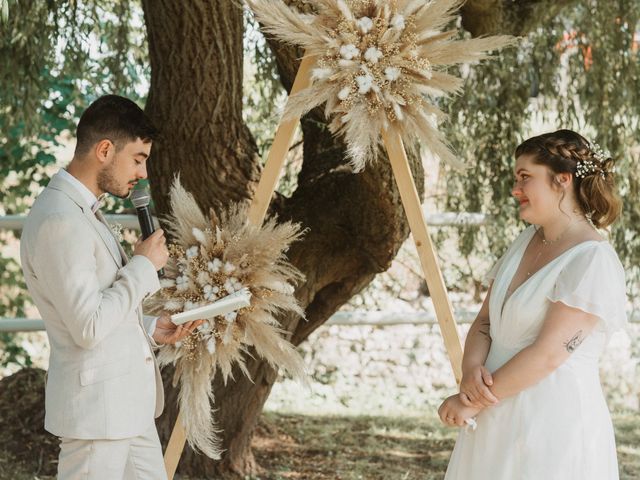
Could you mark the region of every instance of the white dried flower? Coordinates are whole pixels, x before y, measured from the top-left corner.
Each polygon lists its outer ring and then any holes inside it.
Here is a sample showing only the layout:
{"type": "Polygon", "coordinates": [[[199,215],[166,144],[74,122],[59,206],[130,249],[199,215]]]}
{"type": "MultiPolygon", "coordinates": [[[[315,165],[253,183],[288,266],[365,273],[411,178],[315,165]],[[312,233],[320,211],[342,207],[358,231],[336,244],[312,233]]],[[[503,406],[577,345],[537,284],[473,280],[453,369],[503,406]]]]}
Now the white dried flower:
{"type": "Polygon", "coordinates": [[[226,262],[224,265],[224,272],[225,274],[229,274],[236,270],[236,266],[229,262],[226,262]]]}
{"type": "Polygon", "coordinates": [[[230,277],[225,282],[223,286],[224,289],[230,294],[234,292],[235,290],[235,284],[230,277]]]}
{"type": "Polygon", "coordinates": [[[389,67],[385,68],[385,78],[390,81],[394,81],[398,79],[399,78],[401,73],[400,68],[396,67],[389,67]]]}
{"type": "Polygon", "coordinates": [[[211,301],[217,299],[217,295],[220,291],[219,287],[215,286],[212,286],[207,284],[203,287],[203,291],[205,299],[211,301]]]}
{"type": "Polygon", "coordinates": [[[340,49],[340,53],[343,59],[350,60],[360,55],[360,51],[355,45],[351,44],[345,44],[347,45],[343,45],[340,49]]]}
{"type": "Polygon", "coordinates": [[[179,300],[175,299],[171,299],[164,304],[164,309],[170,311],[177,311],[182,309],[183,307],[183,302],[179,300]]]}
{"type": "Polygon", "coordinates": [[[371,89],[373,84],[373,78],[370,74],[367,74],[356,77],[356,82],[358,86],[358,91],[360,94],[364,94],[368,93],[371,89]]]}
{"type": "Polygon", "coordinates": [[[161,278],[160,280],[160,284],[161,288],[168,288],[173,287],[177,284],[176,283],[173,279],[167,278],[161,278]]]}
{"type": "Polygon", "coordinates": [[[176,287],[178,291],[182,291],[188,289],[189,285],[189,278],[185,275],[181,275],[176,278],[176,287]]]}
{"type": "Polygon", "coordinates": [[[210,277],[207,271],[201,271],[197,273],[196,279],[197,283],[202,286],[208,284],[210,281],[210,277]]]}
{"type": "Polygon", "coordinates": [[[366,17],[362,17],[356,21],[356,23],[361,32],[365,34],[369,32],[373,27],[373,22],[371,18],[364,16],[366,17]]]}
{"type": "Polygon", "coordinates": [[[199,253],[199,248],[197,245],[191,247],[186,250],[186,256],[188,259],[196,257],[199,253]]]}
{"type": "Polygon", "coordinates": [[[314,68],[312,72],[312,79],[316,80],[317,79],[325,79],[331,76],[333,72],[333,69],[329,68],[314,68]]]}
{"type": "Polygon", "coordinates": [[[227,323],[231,323],[235,321],[237,317],[237,313],[235,310],[224,315],[225,320],[227,323]]]}
{"type": "Polygon", "coordinates": [[[392,18],[390,22],[390,26],[395,29],[398,30],[403,30],[405,27],[405,20],[404,16],[400,14],[395,14],[392,18]]]}
{"type": "Polygon", "coordinates": [[[365,59],[370,62],[376,64],[374,63],[378,63],[379,59],[383,57],[383,54],[378,48],[374,47],[369,47],[366,51],[364,55],[365,59]]]}
{"type": "Polygon", "coordinates": [[[337,95],[340,100],[346,100],[349,96],[351,92],[351,87],[345,87],[339,91],[338,95],[337,95]]]}
{"type": "Polygon", "coordinates": [[[205,245],[208,243],[207,238],[204,232],[196,227],[193,227],[192,230],[193,235],[200,244],[205,245]]]}
{"type": "Polygon", "coordinates": [[[198,302],[193,302],[189,300],[187,300],[184,304],[184,311],[188,311],[196,308],[200,305],[199,304],[198,302]]]}
{"type": "Polygon", "coordinates": [[[216,350],[216,342],[214,338],[210,338],[207,343],[207,349],[210,354],[214,354],[216,350]]]}
{"type": "Polygon", "coordinates": [[[221,260],[215,257],[213,261],[209,261],[207,265],[209,270],[210,271],[214,273],[219,273],[221,268],[223,264],[221,260]]]}

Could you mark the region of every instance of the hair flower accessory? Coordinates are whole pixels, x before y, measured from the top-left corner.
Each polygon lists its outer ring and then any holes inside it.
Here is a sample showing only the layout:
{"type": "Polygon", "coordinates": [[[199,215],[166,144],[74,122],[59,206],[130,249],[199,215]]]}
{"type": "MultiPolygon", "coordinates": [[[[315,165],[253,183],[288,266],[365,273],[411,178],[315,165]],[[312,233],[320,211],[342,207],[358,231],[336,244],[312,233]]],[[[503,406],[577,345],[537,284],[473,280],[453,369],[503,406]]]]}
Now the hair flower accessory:
{"type": "MultiPolygon", "coordinates": [[[[590,160],[582,160],[577,162],[575,176],[578,178],[585,178],[601,170],[599,166],[594,162],[590,160]]],[[[604,178],[604,172],[601,172],[601,174],[604,178]]]]}
{"type": "Polygon", "coordinates": [[[603,162],[608,158],[610,158],[611,155],[609,151],[604,150],[600,145],[594,142],[592,142],[589,147],[593,154],[593,157],[598,161],[602,163],[603,162]]]}
{"type": "Polygon", "coordinates": [[[605,162],[610,156],[610,152],[604,150],[601,146],[592,141],[589,145],[593,159],[581,160],[577,162],[575,176],[578,178],[585,178],[594,174],[599,174],[603,180],[610,171],[606,169],[605,162]]]}

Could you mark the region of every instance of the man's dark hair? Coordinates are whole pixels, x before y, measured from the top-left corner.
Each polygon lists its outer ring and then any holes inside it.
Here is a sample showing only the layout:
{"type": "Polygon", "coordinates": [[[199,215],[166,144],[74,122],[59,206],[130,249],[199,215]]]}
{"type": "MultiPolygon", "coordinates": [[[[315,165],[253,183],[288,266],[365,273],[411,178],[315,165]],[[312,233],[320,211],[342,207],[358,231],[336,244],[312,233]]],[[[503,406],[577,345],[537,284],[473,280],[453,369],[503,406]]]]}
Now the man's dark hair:
{"type": "Polygon", "coordinates": [[[103,139],[109,139],[119,151],[126,143],[134,141],[139,138],[145,143],[155,140],[159,133],[141,108],[134,102],[126,98],[115,95],[105,95],[93,102],[83,113],[78,124],[76,133],[77,143],[75,151],[76,155],[83,155],[88,152],[91,147],[103,139]]]}

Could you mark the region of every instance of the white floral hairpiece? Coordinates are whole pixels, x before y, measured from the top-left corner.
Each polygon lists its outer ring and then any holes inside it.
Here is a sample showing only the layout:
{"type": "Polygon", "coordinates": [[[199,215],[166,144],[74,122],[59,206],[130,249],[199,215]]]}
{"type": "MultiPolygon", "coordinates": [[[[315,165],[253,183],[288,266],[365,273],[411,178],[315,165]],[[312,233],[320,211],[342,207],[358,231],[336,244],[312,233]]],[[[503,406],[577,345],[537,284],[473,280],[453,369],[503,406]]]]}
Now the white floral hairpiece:
{"type": "Polygon", "coordinates": [[[600,145],[594,142],[590,142],[590,149],[593,154],[594,158],[601,163],[611,156],[610,152],[608,150],[604,150],[600,145]]]}
{"type": "Polygon", "coordinates": [[[578,161],[576,165],[576,171],[575,176],[578,178],[584,178],[593,174],[598,173],[604,179],[609,171],[606,170],[604,164],[607,158],[610,158],[610,152],[604,150],[601,146],[594,142],[590,142],[589,146],[594,160],[591,159],[578,161]]]}
{"type": "Polygon", "coordinates": [[[582,160],[577,162],[575,176],[578,178],[585,178],[590,175],[599,171],[602,177],[604,178],[605,174],[601,167],[597,164],[591,160],[582,160]]]}

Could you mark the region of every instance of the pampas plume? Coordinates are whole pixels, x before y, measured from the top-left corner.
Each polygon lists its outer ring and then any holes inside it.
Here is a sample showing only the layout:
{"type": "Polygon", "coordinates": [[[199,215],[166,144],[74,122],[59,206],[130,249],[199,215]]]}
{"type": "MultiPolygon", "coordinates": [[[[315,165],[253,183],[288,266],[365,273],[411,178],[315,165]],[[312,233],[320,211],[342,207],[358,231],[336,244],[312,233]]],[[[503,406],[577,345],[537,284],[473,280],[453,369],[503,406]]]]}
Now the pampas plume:
{"type": "Polygon", "coordinates": [[[423,112],[437,110],[437,118],[443,117],[433,99],[458,93],[463,81],[444,72],[449,66],[483,59],[491,52],[516,43],[512,37],[496,36],[465,40],[452,40],[455,31],[441,32],[455,17],[464,0],[308,0],[315,15],[302,14],[279,0],[245,0],[264,29],[281,40],[304,48],[307,55],[317,57],[312,85],[289,98],[284,114],[284,120],[300,117],[317,106],[325,104],[325,114],[330,120],[329,128],[334,133],[344,137],[353,170],[359,171],[376,158],[382,131],[390,129],[399,133],[407,145],[418,140],[442,160],[458,168],[464,167],[451,150],[439,132],[437,123],[425,121],[423,112]]]}
{"type": "Polygon", "coordinates": [[[304,313],[296,299],[291,285],[304,279],[302,274],[288,262],[285,253],[291,243],[301,238],[303,233],[299,225],[288,222],[279,223],[272,217],[260,227],[247,222],[246,207],[235,205],[218,217],[204,215],[193,197],[176,178],[170,192],[171,213],[162,220],[174,243],[169,246],[171,254],[159,292],[145,303],[151,313],[159,314],[164,311],[175,313],[209,303],[243,288],[248,288],[252,295],[250,307],[222,316],[207,319],[194,333],[175,345],[163,345],[157,356],[161,365],[175,364],[174,385],[181,385],[178,400],[189,444],[214,460],[220,457],[220,443],[212,412],[215,394],[212,390],[212,379],[218,372],[225,383],[233,380],[233,367],[237,366],[244,375],[250,376],[244,361],[250,349],[276,369],[281,369],[302,382],[306,382],[304,363],[294,346],[287,341],[275,315],[286,313],[303,317],[304,313]]]}

